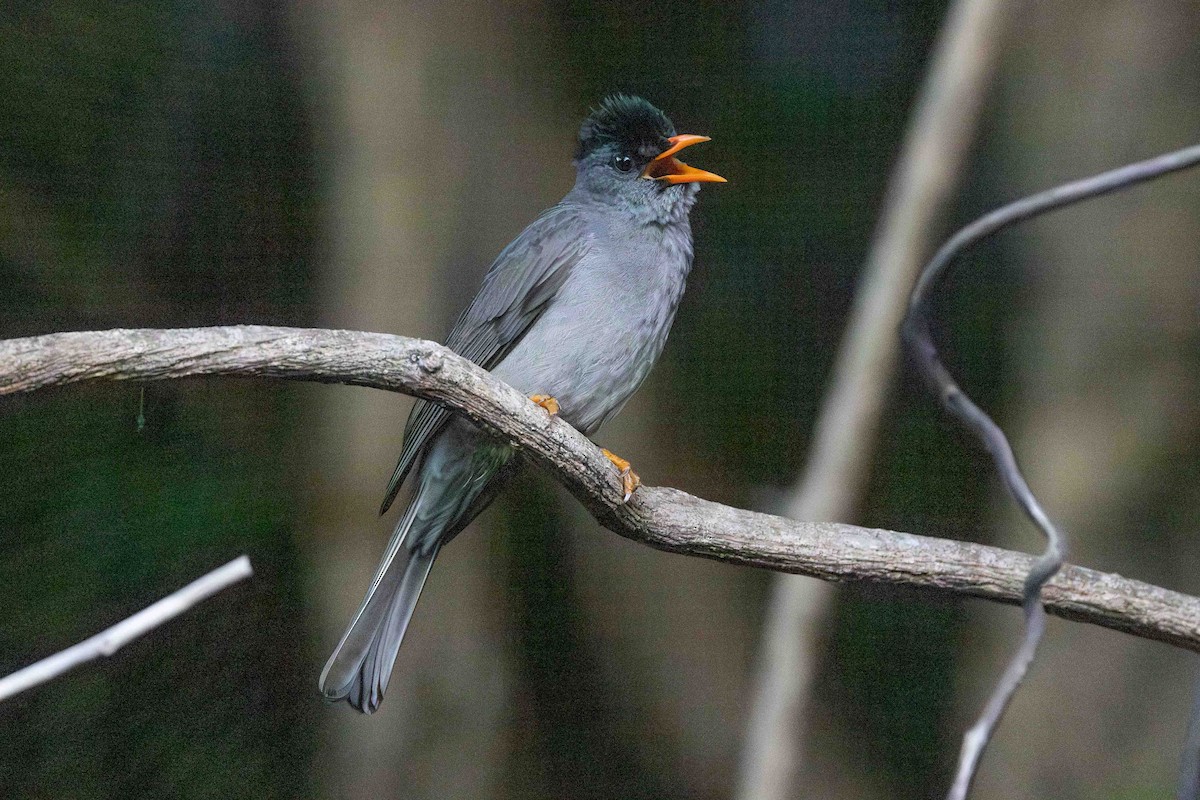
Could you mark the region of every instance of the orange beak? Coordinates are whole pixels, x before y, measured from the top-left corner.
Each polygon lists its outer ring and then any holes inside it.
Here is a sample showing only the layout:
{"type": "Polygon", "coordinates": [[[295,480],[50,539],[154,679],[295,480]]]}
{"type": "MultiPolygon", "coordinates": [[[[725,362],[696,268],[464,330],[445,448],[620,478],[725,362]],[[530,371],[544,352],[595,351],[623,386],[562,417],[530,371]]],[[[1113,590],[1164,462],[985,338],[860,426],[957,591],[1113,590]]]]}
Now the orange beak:
{"type": "Polygon", "coordinates": [[[725,178],[715,174],[689,166],[675,158],[674,155],[685,148],[698,143],[710,141],[710,137],[690,134],[683,134],[668,138],[671,146],[653,159],[646,167],[640,177],[647,179],[662,181],[669,184],[675,184],[697,182],[727,182],[725,178]]]}

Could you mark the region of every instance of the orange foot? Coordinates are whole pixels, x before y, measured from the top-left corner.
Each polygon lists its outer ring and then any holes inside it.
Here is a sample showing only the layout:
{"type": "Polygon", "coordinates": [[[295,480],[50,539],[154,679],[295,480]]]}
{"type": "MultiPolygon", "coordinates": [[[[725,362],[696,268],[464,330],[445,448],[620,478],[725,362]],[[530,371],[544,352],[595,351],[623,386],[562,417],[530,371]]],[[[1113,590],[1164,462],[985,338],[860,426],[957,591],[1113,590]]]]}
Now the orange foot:
{"type": "Polygon", "coordinates": [[[622,487],[624,493],[623,502],[628,502],[634,491],[641,485],[641,481],[639,477],[632,469],[630,462],[618,456],[606,449],[602,449],[602,453],[615,465],[620,472],[622,487]]]}
{"type": "Polygon", "coordinates": [[[554,397],[547,395],[537,394],[530,397],[530,400],[547,411],[552,416],[558,415],[559,410],[559,403],[554,397]]]}

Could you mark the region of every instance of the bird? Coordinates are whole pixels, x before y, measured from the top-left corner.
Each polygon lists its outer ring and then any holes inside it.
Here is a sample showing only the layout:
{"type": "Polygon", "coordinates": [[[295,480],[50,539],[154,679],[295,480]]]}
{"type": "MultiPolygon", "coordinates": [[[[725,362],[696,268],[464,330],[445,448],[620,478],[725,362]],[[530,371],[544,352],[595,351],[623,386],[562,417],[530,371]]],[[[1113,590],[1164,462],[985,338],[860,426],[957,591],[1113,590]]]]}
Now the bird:
{"type": "MultiPolygon", "coordinates": [[[[582,122],[574,155],[575,183],[562,200],[545,211],[502,250],[486,274],[476,296],[454,325],[445,345],[527,395],[589,437],[618,412],[644,380],[663,349],[693,263],[693,244],[689,215],[702,183],[725,183],[723,177],[682,163],[675,154],[710,137],[677,133],[669,118],[647,100],[626,93],[606,96],[582,122]]],[[[379,511],[385,514],[414,468],[412,497],[394,530],[363,601],[320,675],[319,690],[328,701],[344,701],[367,715],[378,710],[420,594],[439,551],[492,501],[518,463],[516,448],[436,403],[418,400],[408,417],[399,459],[379,511]]],[[[620,474],[626,502],[641,482],[628,461],[603,450],[620,474]]]]}

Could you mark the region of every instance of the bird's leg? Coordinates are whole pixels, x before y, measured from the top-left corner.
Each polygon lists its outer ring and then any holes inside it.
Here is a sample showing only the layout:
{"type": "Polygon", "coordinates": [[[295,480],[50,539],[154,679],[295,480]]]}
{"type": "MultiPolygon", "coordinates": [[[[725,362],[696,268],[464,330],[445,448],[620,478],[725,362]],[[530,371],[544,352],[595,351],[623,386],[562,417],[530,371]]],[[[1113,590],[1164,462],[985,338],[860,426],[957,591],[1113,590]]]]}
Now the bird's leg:
{"type": "Polygon", "coordinates": [[[554,416],[558,414],[559,410],[559,403],[553,396],[541,394],[530,395],[530,400],[547,411],[549,415],[554,416]]]}
{"type": "Polygon", "coordinates": [[[640,478],[632,469],[630,462],[618,456],[607,449],[602,448],[602,452],[606,458],[612,462],[620,472],[622,487],[624,493],[623,502],[628,502],[633,493],[641,484],[640,478]]]}

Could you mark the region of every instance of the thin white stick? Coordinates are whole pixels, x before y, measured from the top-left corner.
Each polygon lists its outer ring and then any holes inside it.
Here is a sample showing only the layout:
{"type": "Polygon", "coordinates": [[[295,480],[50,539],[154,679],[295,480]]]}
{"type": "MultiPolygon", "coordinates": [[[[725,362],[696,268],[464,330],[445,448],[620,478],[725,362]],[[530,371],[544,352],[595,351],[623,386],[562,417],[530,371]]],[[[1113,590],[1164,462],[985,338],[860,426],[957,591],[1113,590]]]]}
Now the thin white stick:
{"type": "Polygon", "coordinates": [[[126,644],[178,616],[199,603],[231,585],[251,576],[253,571],[248,557],[244,555],[211,572],[119,623],[84,641],[0,679],[0,702],[36,685],[47,682],[79,665],[103,656],[110,656],[126,644]]]}

